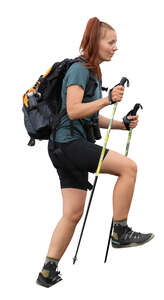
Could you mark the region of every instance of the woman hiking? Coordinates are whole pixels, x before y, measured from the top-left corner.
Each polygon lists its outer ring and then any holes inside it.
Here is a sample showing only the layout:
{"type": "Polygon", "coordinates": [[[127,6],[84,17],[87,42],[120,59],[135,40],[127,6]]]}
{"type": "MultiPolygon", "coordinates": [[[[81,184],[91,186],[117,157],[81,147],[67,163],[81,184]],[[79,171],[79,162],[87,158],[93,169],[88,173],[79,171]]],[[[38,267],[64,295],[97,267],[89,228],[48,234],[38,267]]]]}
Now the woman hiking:
{"type": "MultiPolygon", "coordinates": [[[[75,178],[65,167],[56,167],[60,180],[61,190],[63,201],[63,215],[56,226],[52,235],[49,247],[43,267],[37,279],[37,283],[45,287],[49,287],[61,280],[60,274],[57,270],[59,261],[63,255],[71,240],[77,225],[83,214],[88,186],[88,172],[95,173],[97,168],[101,153],[103,147],[88,140],[88,133],[86,127],[82,125],[96,118],[100,128],[108,128],[110,120],[99,113],[101,109],[116,102],[122,101],[124,91],[124,87],[120,85],[115,86],[111,92],[111,99],[109,96],[102,98],[102,77],[100,64],[105,61],[110,62],[117,49],[117,39],[116,32],[112,26],[94,17],[88,21],[80,46],[81,54],[79,57],[83,59],[83,63],[77,61],[71,65],[64,76],[61,92],[62,102],[62,109],[67,108],[67,114],[61,118],[60,124],[57,130],[54,143],[51,134],[48,145],[48,152],[53,165],[56,166],[56,158],[54,154],[54,149],[61,148],[65,156],[70,162],[78,167],[76,174],[80,181],[75,178]],[[85,91],[89,76],[89,70],[92,70],[97,82],[97,86],[94,92],[85,97],[85,91]],[[72,136],[70,132],[70,120],[72,121],[74,132],[72,136]],[[80,119],[83,123],[79,122],[80,119]]],[[[127,224],[127,220],[135,186],[137,171],[137,165],[133,160],[119,153],[106,148],[100,171],[100,173],[110,174],[118,177],[113,192],[113,225],[112,246],[119,248],[141,245],[151,240],[154,236],[152,233],[144,234],[132,230],[127,224]]],[[[124,121],[113,120],[112,129],[127,130],[124,121]]],[[[138,115],[134,116],[128,116],[130,123],[129,128],[135,128],[138,123],[138,115]]]]}

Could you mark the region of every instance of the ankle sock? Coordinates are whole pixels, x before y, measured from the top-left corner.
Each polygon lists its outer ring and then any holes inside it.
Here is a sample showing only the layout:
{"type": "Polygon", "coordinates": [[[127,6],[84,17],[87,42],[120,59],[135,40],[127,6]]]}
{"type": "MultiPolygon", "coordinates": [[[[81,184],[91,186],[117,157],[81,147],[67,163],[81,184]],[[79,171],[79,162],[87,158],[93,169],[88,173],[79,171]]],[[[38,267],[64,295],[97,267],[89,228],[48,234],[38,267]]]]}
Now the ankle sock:
{"type": "Polygon", "coordinates": [[[119,224],[122,226],[126,226],[127,224],[127,217],[126,219],[118,220],[114,220],[113,222],[113,226],[117,226],[119,224]]]}
{"type": "Polygon", "coordinates": [[[54,258],[51,258],[47,256],[46,257],[45,264],[46,264],[50,261],[56,262],[55,263],[57,267],[59,262],[59,259],[54,258]]]}

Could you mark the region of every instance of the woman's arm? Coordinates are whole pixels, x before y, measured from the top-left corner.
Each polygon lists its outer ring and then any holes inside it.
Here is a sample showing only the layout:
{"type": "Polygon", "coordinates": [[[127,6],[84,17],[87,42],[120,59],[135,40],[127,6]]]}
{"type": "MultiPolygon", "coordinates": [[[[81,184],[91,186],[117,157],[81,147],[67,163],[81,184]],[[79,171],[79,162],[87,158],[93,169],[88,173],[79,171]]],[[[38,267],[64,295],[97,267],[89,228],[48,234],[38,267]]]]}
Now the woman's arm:
{"type": "Polygon", "coordinates": [[[70,85],[72,86],[68,86],[67,91],[66,102],[66,106],[67,112],[69,119],[74,120],[87,117],[92,115],[106,106],[110,105],[109,104],[109,101],[108,96],[103,98],[98,99],[91,102],[86,103],[82,103],[83,98],[84,94],[84,90],[81,86],[77,85],[70,85]]]}
{"type": "MultiPolygon", "coordinates": [[[[109,125],[110,121],[110,119],[105,117],[104,116],[99,114],[99,126],[100,128],[104,128],[107,129],[109,125]]],[[[123,122],[121,121],[113,120],[111,129],[115,129],[126,130],[126,128],[123,122]]]]}

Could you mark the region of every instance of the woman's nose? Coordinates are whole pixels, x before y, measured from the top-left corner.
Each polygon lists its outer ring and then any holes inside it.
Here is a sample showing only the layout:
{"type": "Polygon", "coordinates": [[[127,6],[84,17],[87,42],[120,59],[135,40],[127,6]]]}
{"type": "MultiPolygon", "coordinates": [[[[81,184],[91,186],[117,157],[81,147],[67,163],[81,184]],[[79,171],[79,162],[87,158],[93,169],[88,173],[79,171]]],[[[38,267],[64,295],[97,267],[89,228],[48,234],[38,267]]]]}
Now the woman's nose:
{"type": "Polygon", "coordinates": [[[118,49],[116,45],[113,49],[113,51],[117,51],[118,49]]]}

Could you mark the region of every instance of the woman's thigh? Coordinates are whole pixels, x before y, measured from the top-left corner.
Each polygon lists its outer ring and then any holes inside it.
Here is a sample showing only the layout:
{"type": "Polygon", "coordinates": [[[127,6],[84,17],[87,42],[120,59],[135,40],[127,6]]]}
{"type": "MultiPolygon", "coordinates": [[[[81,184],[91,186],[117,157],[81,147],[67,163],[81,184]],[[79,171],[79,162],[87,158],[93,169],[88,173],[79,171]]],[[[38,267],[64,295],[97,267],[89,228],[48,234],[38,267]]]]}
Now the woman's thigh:
{"type": "Polygon", "coordinates": [[[76,221],[80,218],[83,213],[84,208],[85,204],[86,197],[87,195],[87,191],[81,189],[71,188],[63,188],[61,189],[63,200],[63,216],[70,218],[75,221],[76,221]]]}
{"type": "Polygon", "coordinates": [[[117,152],[110,150],[109,150],[106,156],[103,161],[101,166],[100,173],[105,173],[115,175],[115,176],[119,176],[130,170],[134,168],[135,170],[136,166],[136,163],[131,159],[117,152]]]}
{"type": "MultiPolygon", "coordinates": [[[[92,143],[86,140],[76,140],[70,143],[60,143],[60,146],[65,155],[69,160],[75,166],[80,170],[83,171],[87,171],[92,173],[96,172],[100,157],[102,150],[103,147],[97,144],[92,143]]],[[[106,149],[104,154],[104,158],[106,156],[109,150],[110,149],[106,149]]]]}

